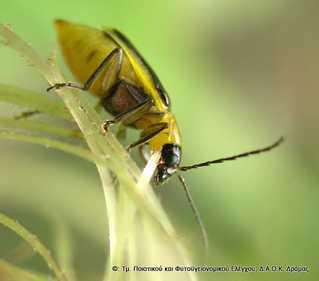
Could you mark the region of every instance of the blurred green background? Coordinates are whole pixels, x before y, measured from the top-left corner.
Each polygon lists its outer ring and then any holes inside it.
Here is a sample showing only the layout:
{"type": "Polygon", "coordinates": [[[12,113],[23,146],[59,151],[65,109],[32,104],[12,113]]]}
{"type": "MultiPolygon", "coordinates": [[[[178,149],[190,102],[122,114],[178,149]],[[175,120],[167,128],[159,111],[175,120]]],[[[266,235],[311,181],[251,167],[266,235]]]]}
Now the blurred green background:
{"type": "MultiPolygon", "coordinates": [[[[219,158],[270,144],[282,134],[287,138],[284,145],[268,154],[189,172],[186,177],[209,234],[211,246],[211,265],[237,264],[242,265],[308,265],[310,273],[266,273],[252,274],[236,273],[202,274],[205,280],[319,280],[319,254],[318,224],[319,202],[318,107],[319,40],[317,31],[319,2],[315,0],[300,1],[294,0],[225,1],[221,0],[131,1],[118,0],[64,1],[10,0],[2,4],[0,21],[11,24],[14,30],[33,45],[45,57],[57,46],[52,19],[60,18],[97,27],[104,26],[115,26],[129,37],[153,67],[170,95],[173,110],[182,130],[184,164],[219,158]]],[[[14,217],[34,232],[53,249],[55,232],[54,216],[67,224],[75,250],[76,271],[81,280],[99,280],[104,269],[106,226],[103,195],[98,176],[94,166],[75,157],[37,146],[20,143],[0,141],[0,211],[14,217]]],[[[177,179],[173,179],[158,191],[162,202],[180,233],[192,244],[200,246],[197,227],[177,179]]],[[[43,92],[47,86],[40,76],[11,51],[1,47],[0,82],[43,92]]],[[[0,226],[0,258],[8,258],[21,242],[10,232],[0,226]]],[[[20,264],[43,272],[47,271],[45,264],[33,260],[20,262],[20,264]]]]}

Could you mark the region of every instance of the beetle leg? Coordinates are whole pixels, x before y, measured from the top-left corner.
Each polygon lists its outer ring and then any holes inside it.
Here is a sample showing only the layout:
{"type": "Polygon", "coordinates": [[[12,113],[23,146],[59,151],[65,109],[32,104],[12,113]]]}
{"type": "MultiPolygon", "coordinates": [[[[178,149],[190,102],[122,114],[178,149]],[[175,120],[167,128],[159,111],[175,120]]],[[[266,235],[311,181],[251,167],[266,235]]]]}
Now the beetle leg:
{"type": "Polygon", "coordinates": [[[112,81],[116,81],[121,69],[123,58],[123,50],[120,48],[116,48],[104,59],[84,84],[85,85],[81,86],[71,82],[59,83],[57,83],[47,88],[47,92],[53,89],[59,89],[65,87],[75,88],[80,89],[85,91],[90,89],[91,87],[98,78],[101,73],[106,69],[108,68],[113,72],[108,74],[109,77],[113,79],[107,79],[110,81],[107,86],[110,86],[112,81]],[[109,62],[110,64],[114,58],[115,68],[109,67],[109,62]]]}
{"type": "Polygon", "coordinates": [[[168,127],[168,124],[166,123],[158,123],[148,128],[148,132],[141,137],[140,139],[135,142],[131,144],[126,147],[127,151],[129,151],[133,148],[147,143],[148,142],[162,131],[168,127]]]}
{"type": "Polygon", "coordinates": [[[147,98],[146,99],[128,110],[117,115],[111,120],[107,120],[103,123],[102,128],[103,126],[104,131],[107,131],[109,126],[119,122],[124,123],[130,119],[130,118],[134,117],[134,119],[137,119],[145,113],[153,104],[151,99],[147,98]]]}
{"type": "MultiPolygon", "coordinates": [[[[120,48],[116,48],[105,58],[85,83],[83,88],[86,90],[90,89],[90,88],[96,80],[101,73],[108,68],[111,72],[106,75],[107,79],[108,80],[112,80],[110,77],[115,81],[117,80],[120,72],[123,60],[123,50],[120,48]],[[109,63],[111,63],[113,58],[114,57],[115,68],[110,67],[109,63]]],[[[109,87],[112,86],[111,82],[109,87]]],[[[109,88],[104,88],[107,89],[109,88]]]]}

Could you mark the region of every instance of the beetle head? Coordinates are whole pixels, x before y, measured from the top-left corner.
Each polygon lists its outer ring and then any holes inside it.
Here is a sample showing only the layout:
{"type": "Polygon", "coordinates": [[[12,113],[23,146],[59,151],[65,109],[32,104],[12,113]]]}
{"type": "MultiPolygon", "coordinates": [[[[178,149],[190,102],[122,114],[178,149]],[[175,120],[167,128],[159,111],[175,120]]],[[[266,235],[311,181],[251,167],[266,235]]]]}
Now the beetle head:
{"type": "Polygon", "coordinates": [[[170,144],[165,144],[162,148],[161,152],[161,156],[156,172],[154,179],[156,184],[159,184],[164,182],[171,176],[175,173],[181,161],[181,150],[180,146],[174,143],[168,143],[170,144]]]}

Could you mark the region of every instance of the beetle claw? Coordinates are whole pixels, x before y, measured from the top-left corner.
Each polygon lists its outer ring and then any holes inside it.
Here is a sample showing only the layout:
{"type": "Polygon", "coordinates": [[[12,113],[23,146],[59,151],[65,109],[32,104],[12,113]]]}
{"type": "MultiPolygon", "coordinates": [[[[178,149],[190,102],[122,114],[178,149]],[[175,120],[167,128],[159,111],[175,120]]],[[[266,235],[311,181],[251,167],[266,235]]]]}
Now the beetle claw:
{"type": "Polygon", "coordinates": [[[106,120],[103,124],[102,122],[101,129],[101,130],[104,135],[109,131],[109,127],[115,124],[115,121],[113,120],[106,120]]]}
{"type": "Polygon", "coordinates": [[[47,88],[46,91],[48,92],[54,89],[58,90],[59,89],[66,86],[68,84],[66,83],[55,83],[55,84],[47,88]]]}

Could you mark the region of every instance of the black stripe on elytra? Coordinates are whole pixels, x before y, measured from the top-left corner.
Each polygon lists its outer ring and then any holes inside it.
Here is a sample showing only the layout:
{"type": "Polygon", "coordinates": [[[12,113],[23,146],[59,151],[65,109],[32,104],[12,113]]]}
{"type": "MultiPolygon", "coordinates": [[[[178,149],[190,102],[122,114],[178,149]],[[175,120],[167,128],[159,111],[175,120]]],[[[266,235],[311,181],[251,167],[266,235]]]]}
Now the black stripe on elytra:
{"type": "MultiPolygon", "coordinates": [[[[130,48],[141,61],[144,65],[148,71],[157,90],[163,103],[168,107],[170,106],[170,100],[168,95],[158,77],[151,67],[141,54],[138,51],[128,38],[124,36],[121,32],[115,29],[111,30],[130,48]]],[[[104,34],[107,38],[111,38],[114,41],[112,37],[106,32],[104,32],[104,34]]]]}

